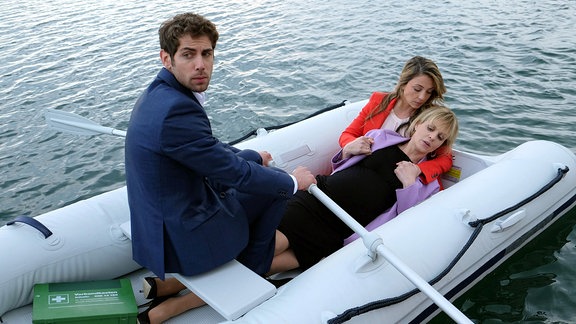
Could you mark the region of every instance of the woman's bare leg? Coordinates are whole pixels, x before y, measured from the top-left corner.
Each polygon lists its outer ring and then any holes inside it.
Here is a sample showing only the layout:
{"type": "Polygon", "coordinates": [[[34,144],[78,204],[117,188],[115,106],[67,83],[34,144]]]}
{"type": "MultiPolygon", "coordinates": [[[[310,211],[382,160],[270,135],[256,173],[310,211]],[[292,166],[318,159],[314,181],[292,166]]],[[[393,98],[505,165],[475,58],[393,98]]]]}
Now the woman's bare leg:
{"type": "Polygon", "coordinates": [[[277,230],[276,229],[275,236],[275,250],[274,254],[275,256],[280,254],[289,248],[289,242],[287,237],[281,232],[277,230]]]}
{"type": "Polygon", "coordinates": [[[290,248],[288,239],[283,233],[277,230],[276,232],[276,236],[275,255],[272,261],[270,270],[266,275],[271,275],[277,273],[294,269],[299,267],[299,264],[293,252],[290,248]]]}
{"type": "Polygon", "coordinates": [[[205,302],[196,295],[191,292],[185,295],[171,298],[168,299],[149,311],[148,315],[151,324],[156,324],[162,323],[173,317],[183,313],[191,309],[199,307],[205,305],[205,302]]]}
{"type": "Polygon", "coordinates": [[[274,257],[272,263],[269,273],[266,275],[270,275],[295,269],[299,267],[299,264],[292,250],[290,248],[284,252],[274,257]]]}
{"type": "Polygon", "coordinates": [[[179,282],[176,278],[170,277],[171,278],[167,278],[163,281],[158,278],[154,278],[156,285],[156,290],[157,288],[156,297],[172,295],[177,293],[181,291],[186,288],[183,284],[179,282]]]}

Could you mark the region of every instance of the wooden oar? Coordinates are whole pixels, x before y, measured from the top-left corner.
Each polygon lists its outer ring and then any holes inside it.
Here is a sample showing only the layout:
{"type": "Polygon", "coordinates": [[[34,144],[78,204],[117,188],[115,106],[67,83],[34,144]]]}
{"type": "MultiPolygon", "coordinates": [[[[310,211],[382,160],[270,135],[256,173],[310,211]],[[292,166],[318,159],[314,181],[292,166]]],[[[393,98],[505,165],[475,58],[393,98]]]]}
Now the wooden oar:
{"type": "Polygon", "coordinates": [[[384,245],[381,238],[377,234],[368,231],[313,183],[307,190],[319,200],[363,239],[365,245],[372,253],[376,252],[382,256],[426,295],[448,315],[458,323],[474,323],[469,319],[449,301],[426,281],[422,278],[413,270],[404,263],[387,248],[384,245]]]}
{"type": "Polygon", "coordinates": [[[125,137],[127,132],[120,130],[109,127],[102,126],[91,120],[73,113],[51,109],[46,109],[45,113],[45,117],[48,125],[58,131],[79,135],[95,135],[106,134],[125,137]]]}

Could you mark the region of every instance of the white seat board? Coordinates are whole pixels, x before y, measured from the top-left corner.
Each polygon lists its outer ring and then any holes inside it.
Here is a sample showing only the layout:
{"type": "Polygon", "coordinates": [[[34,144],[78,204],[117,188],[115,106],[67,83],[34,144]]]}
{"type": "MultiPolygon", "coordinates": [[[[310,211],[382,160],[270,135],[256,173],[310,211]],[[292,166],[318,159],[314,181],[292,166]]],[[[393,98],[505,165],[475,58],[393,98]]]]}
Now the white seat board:
{"type": "MultiPolygon", "coordinates": [[[[201,298],[211,307],[228,320],[235,320],[263,302],[275,295],[276,291],[276,287],[272,284],[243,265],[235,260],[233,260],[221,266],[208,272],[193,276],[186,276],[176,273],[171,273],[166,275],[175,277],[191,291],[201,298]]],[[[121,231],[129,238],[131,238],[130,221],[120,224],[121,231]]]]}
{"type": "Polygon", "coordinates": [[[185,276],[175,273],[171,274],[224,317],[228,320],[235,320],[263,302],[275,295],[276,291],[276,287],[272,284],[243,265],[235,260],[233,260],[221,266],[208,272],[193,276],[185,276]]]}

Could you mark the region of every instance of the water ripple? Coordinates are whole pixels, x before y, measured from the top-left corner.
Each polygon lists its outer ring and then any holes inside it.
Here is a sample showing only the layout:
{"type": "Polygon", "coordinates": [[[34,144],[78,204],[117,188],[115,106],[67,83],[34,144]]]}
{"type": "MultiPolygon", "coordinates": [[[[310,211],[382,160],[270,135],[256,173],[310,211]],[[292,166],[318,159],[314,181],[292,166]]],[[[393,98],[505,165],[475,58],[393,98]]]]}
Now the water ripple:
{"type": "MultiPolygon", "coordinates": [[[[47,127],[43,115],[44,108],[53,108],[76,113],[108,126],[125,130],[134,101],[160,69],[157,29],[161,22],[176,13],[193,9],[210,18],[218,25],[221,35],[216,51],[216,63],[207,106],[216,136],[224,140],[232,140],[258,127],[295,121],[317,110],[344,100],[364,100],[374,91],[387,91],[393,88],[403,64],[410,56],[421,55],[434,59],[442,70],[448,89],[446,101],[458,114],[462,131],[456,145],[468,151],[482,153],[502,153],[528,140],[553,140],[576,152],[576,38],[574,31],[576,8],[573,2],[555,0],[435,1],[434,5],[408,1],[384,2],[338,0],[312,3],[302,0],[270,1],[217,0],[204,3],[145,1],[0,0],[0,50],[5,59],[0,68],[0,202],[0,224],[20,214],[36,215],[124,185],[123,142],[120,138],[102,136],[80,137],[57,133],[47,127]]],[[[521,262],[522,267],[537,270],[518,275],[504,287],[491,287],[505,295],[511,293],[519,297],[490,296],[486,302],[476,300],[478,318],[518,319],[562,321],[569,317],[576,301],[568,299],[558,308],[543,300],[550,295],[566,296],[559,285],[573,285],[574,279],[567,268],[576,254],[573,245],[558,242],[552,249],[561,249],[555,262],[537,259],[521,262]],[[544,314],[538,312],[538,307],[550,310],[544,314]]],[[[539,249],[547,257],[555,252],[539,249]]],[[[575,234],[569,225],[570,242],[575,234]]],[[[476,299],[484,298],[477,290],[476,299]]]]}

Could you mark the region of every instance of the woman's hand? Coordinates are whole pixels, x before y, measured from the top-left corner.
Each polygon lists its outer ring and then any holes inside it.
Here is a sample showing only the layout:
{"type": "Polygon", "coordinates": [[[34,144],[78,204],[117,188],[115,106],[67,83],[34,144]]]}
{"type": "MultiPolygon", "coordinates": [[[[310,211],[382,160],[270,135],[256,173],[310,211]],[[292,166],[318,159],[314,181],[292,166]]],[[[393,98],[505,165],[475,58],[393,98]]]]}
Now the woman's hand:
{"type": "Polygon", "coordinates": [[[345,145],[342,151],[342,158],[347,159],[355,155],[370,155],[372,152],[371,147],[374,142],[373,138],[365,136],[361,136],[345,145]]]}
{"type": "Polygon", "coordinates": [[[414,183],[421,172],[420,168],[415,164],[411,162],[406,161],[402,161],[397,163],[397,167],[394,171],[397,177],[401,182],[403,184],[403,188],[406,188],[410,186],[414,183]]]}

